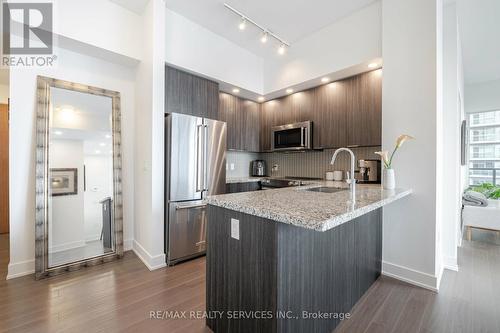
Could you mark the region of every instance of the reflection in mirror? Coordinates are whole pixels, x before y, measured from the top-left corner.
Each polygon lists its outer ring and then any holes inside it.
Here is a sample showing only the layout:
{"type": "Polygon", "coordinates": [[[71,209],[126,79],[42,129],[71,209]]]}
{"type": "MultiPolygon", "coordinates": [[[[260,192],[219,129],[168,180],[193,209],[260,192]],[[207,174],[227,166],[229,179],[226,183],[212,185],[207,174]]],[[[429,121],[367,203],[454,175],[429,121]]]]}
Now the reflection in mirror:
{"type": "Polygon", "coordinates": [[[113,194],[113,163],[112,120],[113,106],[111,97],[85,93],[54,87],[50,87],[48,170],[48,267],[55,267],[103,255],[114,251],[113,194]]]}

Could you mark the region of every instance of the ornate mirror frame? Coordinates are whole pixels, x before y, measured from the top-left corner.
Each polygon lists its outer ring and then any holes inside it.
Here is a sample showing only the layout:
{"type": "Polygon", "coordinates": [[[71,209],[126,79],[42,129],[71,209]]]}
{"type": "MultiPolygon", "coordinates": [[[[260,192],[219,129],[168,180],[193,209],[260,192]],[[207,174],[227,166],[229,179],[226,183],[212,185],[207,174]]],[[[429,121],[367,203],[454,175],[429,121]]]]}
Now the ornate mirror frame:
{"type": "Polygon", "coordinates": [[[123,256],[123,221],[122,186],[121,141],[121,124],[120,93],[108,90],[62,80],[39,76],[37,76],[37,107],[36,130],[36,154],[35,158],[36,164],[36,185],[35,246],[35,278],[39,279],[82,268],[115,260],[123,256]],[[112,98],[112,131],[113,153],[113,193],[114,251],[90,258],[54,267],[49,267],[48,260],[48,224],[49,200],[48,196],[49,172],[49,123],[51,93],[50,88],[60,88],[78,92],[108,97],[112,98]]]}

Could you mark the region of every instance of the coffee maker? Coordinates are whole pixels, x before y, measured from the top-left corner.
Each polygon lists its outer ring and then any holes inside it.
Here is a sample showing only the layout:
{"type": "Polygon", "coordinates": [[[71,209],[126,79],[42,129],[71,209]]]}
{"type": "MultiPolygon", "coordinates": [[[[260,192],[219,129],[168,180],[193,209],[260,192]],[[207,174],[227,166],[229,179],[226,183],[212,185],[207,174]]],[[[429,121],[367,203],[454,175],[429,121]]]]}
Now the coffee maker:
{"type": "Polygon", "coordinates": [[[373,159],[363,159],[358,161],[359,172],[357,173],[358,177],[358,183],[368,183],[381,184],[381,161],[373,159]]]}
{"type": "Polygon", "coordinates": [[[260,177],[267,176],[267,171],[266,162],[263,160],[255,160],[251,162],[252,168],[252,176],[256,177],[260,177]]]}

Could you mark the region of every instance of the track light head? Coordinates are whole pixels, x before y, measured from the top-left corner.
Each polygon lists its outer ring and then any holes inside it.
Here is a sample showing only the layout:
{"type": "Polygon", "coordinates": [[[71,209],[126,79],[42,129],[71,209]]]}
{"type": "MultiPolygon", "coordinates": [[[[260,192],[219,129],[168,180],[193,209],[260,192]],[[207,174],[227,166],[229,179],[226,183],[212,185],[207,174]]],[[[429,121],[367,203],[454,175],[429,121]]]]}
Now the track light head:
{"type": "Polygon", "coordinates": [[[286,50],[286,46],[283,42],[278,49],[278,53],[281,55],[285,54],[286,50]]]}
{"type": "Polygon", "coordinates": [[[262,43],[266,43],[268,40],[268,33],[266,32],[264,32],[261,37],[261,39],[260,39],[262,43]]]}
{"type": "Polygon", "coordinates": [[[243,17],[242,17],[238,27],[239,27],[240,30],[245,30],[246,26],[246,19],[243,17]]]}

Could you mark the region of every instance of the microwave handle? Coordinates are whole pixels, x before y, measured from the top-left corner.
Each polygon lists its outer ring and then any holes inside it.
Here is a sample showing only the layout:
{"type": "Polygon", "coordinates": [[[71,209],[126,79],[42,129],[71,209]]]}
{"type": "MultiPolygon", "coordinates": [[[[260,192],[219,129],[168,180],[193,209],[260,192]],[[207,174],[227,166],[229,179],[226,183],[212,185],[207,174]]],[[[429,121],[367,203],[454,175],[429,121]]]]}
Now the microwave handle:
{"type": "Polygon", "coordinates": [[[301,129],[301,146],[304,147],[305,147],[305,133],[306,129],[307,128],[303,127],[301,129]]]}

